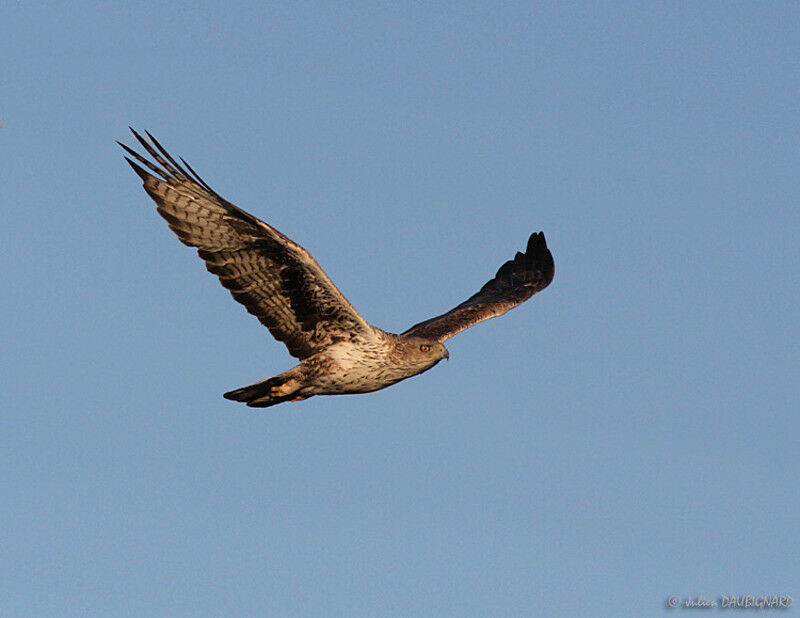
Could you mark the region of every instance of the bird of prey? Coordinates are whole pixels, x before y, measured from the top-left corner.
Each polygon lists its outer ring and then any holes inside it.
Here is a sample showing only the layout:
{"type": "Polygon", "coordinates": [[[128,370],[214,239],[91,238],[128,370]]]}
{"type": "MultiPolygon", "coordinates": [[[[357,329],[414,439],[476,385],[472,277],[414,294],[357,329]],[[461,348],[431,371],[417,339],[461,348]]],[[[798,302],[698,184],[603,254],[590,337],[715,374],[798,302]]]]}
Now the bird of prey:
{"type": "Polygon", "coordinates": [[[221,284],[301,362],[286,372],[223,394],[225,398],[256,407],[268,407],[282,402],[303,400],[316,395],[363,393],[379,390],[430,369],[449,354],[442,342],[476,323],[503,314],[548,286],[554,276],[554,262],[542,232],[530,235],[525,253],[517,252],[515,258],[504,263],[497,272],[477,293],[446,313],[416,324],[401,334],[392,334],[369,324],[343,296],[308,251],[266,223],[223,199],[181,157],[181,166],[148,131],[148,139],[131,130],[152,161],[120,142],[131,158],[124,157],[142,180],[144,189],[156,203],[157,210],[183,243],[197,249],[208,270],[219,277],[221,284]]]}

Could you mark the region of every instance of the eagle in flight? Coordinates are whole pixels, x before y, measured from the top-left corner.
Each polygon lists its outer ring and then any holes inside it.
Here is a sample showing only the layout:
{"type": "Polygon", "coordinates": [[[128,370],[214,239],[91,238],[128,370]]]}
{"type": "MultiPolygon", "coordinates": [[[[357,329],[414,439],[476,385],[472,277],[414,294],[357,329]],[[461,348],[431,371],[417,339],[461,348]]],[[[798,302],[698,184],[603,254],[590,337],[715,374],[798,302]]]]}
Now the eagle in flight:
{"type": "Polygon", "coordinates": [[[181,166],[148,131],[149,141],[132,129],[133,134],[154,163],[120,142],[131,158],[124,157],[142,180],[144,189],[157,205],[157,210],[183,243],[197,249],[208,270],[219,277],[221,284],[301,362],[284,373],[229,392],[223,397],[255,407],[266,407],[287,401],[300,401],[316,395],[363,393],[379,390],[430,369],[449,354],[442,342],[474,324],[509,311],[549,285],[554,275],[554,262],[542,232],[530,235],[525,253],[517,252],[515,258],[504,263],[497,272],[477,293],[446,313],[422,322],[397,335],[372,326],[358,313],[320,267],[310,253],[277,230],[222,198],[181,158],[181,166]]]}

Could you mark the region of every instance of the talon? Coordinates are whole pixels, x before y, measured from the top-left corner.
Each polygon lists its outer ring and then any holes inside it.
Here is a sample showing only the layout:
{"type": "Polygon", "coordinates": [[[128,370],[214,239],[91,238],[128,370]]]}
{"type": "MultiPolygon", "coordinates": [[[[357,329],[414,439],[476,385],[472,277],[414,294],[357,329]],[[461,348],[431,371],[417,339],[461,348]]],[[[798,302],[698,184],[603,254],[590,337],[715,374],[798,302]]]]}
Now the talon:
{"type": "Polygon", "coordinates": [[[271,397],[275,398],[287,396],[293,394],[301,385],[296,379],[291,379],[282,384],[277,386],[271,387],[269,393],[271,397]]]}

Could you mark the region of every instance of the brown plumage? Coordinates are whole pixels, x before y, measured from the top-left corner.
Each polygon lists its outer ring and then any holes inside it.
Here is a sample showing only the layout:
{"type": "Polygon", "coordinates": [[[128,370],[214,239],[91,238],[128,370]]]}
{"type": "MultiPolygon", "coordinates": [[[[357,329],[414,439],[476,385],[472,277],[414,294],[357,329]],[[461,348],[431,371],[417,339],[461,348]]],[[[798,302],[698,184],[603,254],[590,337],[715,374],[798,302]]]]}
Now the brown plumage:
{"type": "Polygon", "coordinates": [[[398,336],[369,325],[347,300],[306,250],[267,224],[223,199],[182,159],[179,165],[150,133],[147,140],[131,129],[135,137],[155,163],[120,142],[131,158],[125,158],[142,180],[144,189],[157,204],[157,210],[185,245],[196,247],[208,270],[218,276],[223,286],[270,330],[301,363],[285,373],[223,395],[254,407],[266,407],[289,400],[300,400],[319,394],[363,393],[380,389],[427,370],[449,355],[441,342],[474,324],[507,312],[547,286],[553,278],[554,263],[542,232],[531,234],[525,253],[519,253],[473,296],[446,313],[416,325],[398,336]]]}

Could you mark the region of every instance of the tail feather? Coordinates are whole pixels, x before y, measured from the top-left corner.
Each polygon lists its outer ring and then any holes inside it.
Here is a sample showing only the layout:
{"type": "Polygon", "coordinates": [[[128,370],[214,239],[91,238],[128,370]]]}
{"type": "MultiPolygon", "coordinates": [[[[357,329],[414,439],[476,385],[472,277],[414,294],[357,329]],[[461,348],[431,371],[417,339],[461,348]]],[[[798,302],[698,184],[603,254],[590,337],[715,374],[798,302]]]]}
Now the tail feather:
{"type": "Polygon", "coordinates": [[[287,382],[289,378],[282,376],[275,376],[235,390],[224,393],[223,397],[230,400],[246,403],[247,406],[263,408],[272,406],[286,401],[290,401],[298,398],[297,391],[285,392],[278,395],[272,395],[272,389],[282,386],[287,382]]]}

